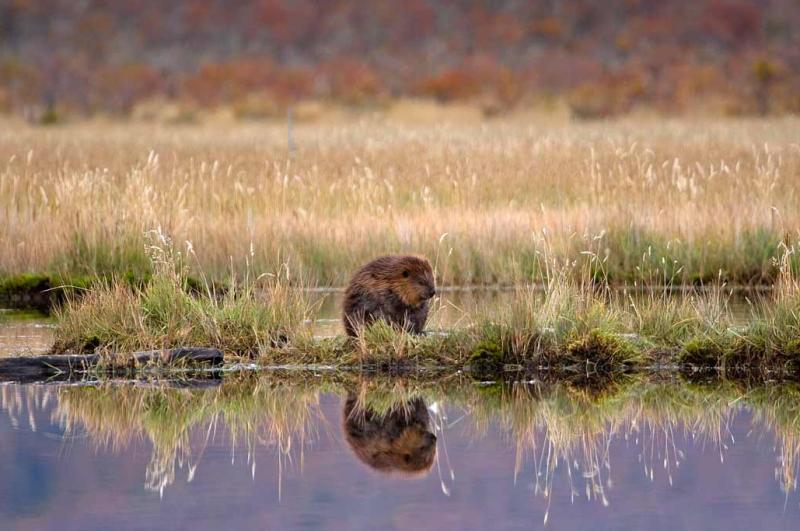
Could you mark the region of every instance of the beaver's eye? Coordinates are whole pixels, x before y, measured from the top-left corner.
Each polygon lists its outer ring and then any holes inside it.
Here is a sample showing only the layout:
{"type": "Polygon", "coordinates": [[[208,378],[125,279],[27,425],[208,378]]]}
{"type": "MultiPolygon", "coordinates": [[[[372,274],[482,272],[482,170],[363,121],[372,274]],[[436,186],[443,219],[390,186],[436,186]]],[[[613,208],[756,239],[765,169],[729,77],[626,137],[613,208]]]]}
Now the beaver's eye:
{"type": "Polygon", "coordinates": [[[402,275],[404,278],[408,278],[409,276],[409,272],[408,270],[404,270],[402,273],[402,275]]]}

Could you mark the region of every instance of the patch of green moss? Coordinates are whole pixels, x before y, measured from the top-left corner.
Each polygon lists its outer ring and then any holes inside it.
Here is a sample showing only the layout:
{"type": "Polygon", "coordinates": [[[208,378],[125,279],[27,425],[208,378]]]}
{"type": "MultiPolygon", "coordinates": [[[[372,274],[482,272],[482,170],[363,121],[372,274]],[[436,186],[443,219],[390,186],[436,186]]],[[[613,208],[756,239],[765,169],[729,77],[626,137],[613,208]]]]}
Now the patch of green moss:
{"type": "Polygon", "coordinates": [[[39,121],[40,125],[53,125],[57,124],[61,122],[61,118],[59,114],[54,107],[48,107],[41,116],[39,121]]]}
{"type": "Polygon", "coordinates": [[[18,275],[10,276],[0,280],[0,294],[7,294],[5,295],[28,293],[37,293],[49,289],[51,285],[49,275],[30,273],[24,273],[18,275]]]}
{"type": "Polygon", "coordinates": [[[719,341],[703,337],[705,338],[695,338],[685,343],[682,350],[678,356],[678,363],[688,365],[700,368],[715,368],[719,366],[726,353],[724,348],[719,341]]]}
{"type": "Polygon", "coordinates": [[[96,281],[96,277],[87,275],[80,275],[78,276],[72,276],[61,279],[58,281],[58,285],[68,288],[83,290],[91,288],[96,281]]]}
{"type": "Polygon", "coordinates": [[[45,312],[49,311],[52,304],[57,301],[59,294],[56,290],[51,290],[52,282],[48,275],[41,274],[25,273],[0,279],[0,299],[4,306],[19,309],[27,309],[34,308],[45,312]]]}
{"type": "Polygon", "coordinates": [[[487,327],[480,341],[476,344],[468,358],[467,363],[468,368],[471,374],[480,379],[491,379],[502,372],[505,360],[505,350],[503,347],[502,334],[498,327],[487,327]]]}
{"type": "Polygon", "coordinates": [[[135,288],[142,289],[149,283],[152,278],[152,273],[148,272],[143,273],[139,273],[132,270],[127,270],[122,274],[122,279],[129,287],[135,288]]]}

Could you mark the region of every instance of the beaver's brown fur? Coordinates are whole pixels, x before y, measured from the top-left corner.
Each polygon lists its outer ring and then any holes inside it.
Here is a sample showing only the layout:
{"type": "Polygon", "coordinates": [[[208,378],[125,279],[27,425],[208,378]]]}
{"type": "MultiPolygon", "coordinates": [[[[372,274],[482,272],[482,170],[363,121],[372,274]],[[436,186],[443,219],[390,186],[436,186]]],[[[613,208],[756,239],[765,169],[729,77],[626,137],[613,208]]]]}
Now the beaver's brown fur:
{"type": "Polygon", "coordinates": [[[359,407],[356,393],[349,393],[345,402],[343,410],[344,431],[347,442],[358,459],[373,469],[389,473],[396,472],[409,476],[418,476],[428,471],[433,464],[436,452],[436,436],[428,430],[429,418],[427,407],[422,399],[416,398],[384,415],[379,414],[369,408],[359,407]]]}
{"type": "Polygon", "coordinates": [[[423,333],[428,313],[429,300],[435,295],[435,284],[432,267],[425,257],[407,255],[383,256],[368,263],[356,272],[346,290],[343,308],[343,320],[346,333],[350,336],[357,336],[358,329],[378,319],[382,319],[394,326],[416,333],[423,333]]]}

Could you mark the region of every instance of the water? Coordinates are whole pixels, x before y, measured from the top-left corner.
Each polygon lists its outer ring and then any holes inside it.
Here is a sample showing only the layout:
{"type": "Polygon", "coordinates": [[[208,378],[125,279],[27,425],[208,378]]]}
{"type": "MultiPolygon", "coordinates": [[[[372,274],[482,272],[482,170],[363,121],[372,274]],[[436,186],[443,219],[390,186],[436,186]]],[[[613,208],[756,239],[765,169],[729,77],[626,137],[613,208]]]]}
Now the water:
{"type": "Polygon", "coordinates": [[[38,355],[46,353],[51,348],[53,341],[53,321],[38,313],[6,310],[0,310],[0,357],[9,356],[32,355],[38,355]]]}
{"type": "Polygon", "coordinates": [[[228,377],[199,389],[160,388],[154,383],[56,386],[52,385],[0,385],[0,512],[4,529],[78,530],[133,529],[492,529],[541,528],[560,529],[791,529],[800,515],[800,497],[795,484],[799,432],[789,428],[764,390],[751,402],[730,388],[688,389],[674,382],[638,384],[612,392],[613,406],[566,387],[518,384],[499,389],[466,382],[452,388],[400,382],[341,381],[329,374],[277,376],[263,374],[259,377],[228,377]],[[343,427],[348,395],[357,403],[366,404],[349,417],[356,426],[343,427]],[[393,413],[388,403],[402,394],[409,414],[393,413]],[[391,453],[413,452],[411,460],[392,458],[391,453]]]}

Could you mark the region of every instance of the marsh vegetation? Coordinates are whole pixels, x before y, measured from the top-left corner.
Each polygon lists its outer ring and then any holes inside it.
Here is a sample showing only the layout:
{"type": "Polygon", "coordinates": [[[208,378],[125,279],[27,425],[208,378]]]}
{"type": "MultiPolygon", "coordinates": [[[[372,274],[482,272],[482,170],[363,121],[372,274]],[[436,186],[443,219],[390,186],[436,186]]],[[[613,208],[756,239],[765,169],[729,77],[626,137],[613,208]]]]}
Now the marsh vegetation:
{"type": "Polygon", "coordinates": [[[312,330],[315,305],[308,300],[308,293],[293,286],[281,273],[232,283],[219,293],[210,285],[190,287],[183,256],[161,235],[160,244],[151,246],[154,273],[147,283],[136,288],[124,282],[99,282],[79,298],[71,298],[57,313],[55,352],[119,352],[201,345],[223,349],[229,362],[254,361],[262,365],[299,364],[395,371],[429,370],[451,372],[465,369],[476,377],[494,378],[506,371],[550,371],[601,376],[669,366],[673,369],[751,373],[761,375],[795,375],[800,367],[800,284],[792,268],[794,249],[783,247],[779,266],[780,276],[771,293],[752,303],[749,316],[735,323],[723,284],[674,296],[667,287],[641,295],[617,290],[596,278],[598,256],[588,255],[580,273],[574,264],[549,264],[542,289],[525,286],[517,288],[507,303],[488,313],[475,308],[455,330],[432,325],[424,336],[413,335],[378,320],[355,337],[314,338],[312,330]]]}
{"type": "Polygon", "coordinates": [[[35,285],[60,286],[55,352],[130,351],[198,345],[221,348],[231,362],[254,359],[261,364],[318,364],[375,369],[472,370],[475,374],[496,375],[510,369],[586,372],[624,372],[656,366],[794,373],[798,362],[798,183],[800,152],[792,141],[800,127],[795,118],[709,122],[631,120],[547,126],[510,120],[421,128],[365,118],[356,124],[300,124],[295,131],[296,150],[288,151],[283,125],[169,127],[137,124],[86,124],[46,130],[25,127],[0,141],[0,202],[4,202],[0,239],[8,250],[0,259],[6,287],[35,285]],[[439,287],[507,284],[515,291],[507,303],[491,312],[462,307],[458,327],[444,327],[436,318],[439,301],[426,337],[409,336],[377,323],[355,340],[312,337],[318,301],[308,290],[341,286],[357,266],[384,252],[414,252],[430,257],[439,287]],[[728,303],[732,286],[766,286],[769,291],[747,299],[747,317],[734,323],[728,303]]]}
{"type": "Polygon", "coordinates": [[[596,252],[603,260],[603,276],[614,284],[651,283],[772,283],[778,274],[772,261],[781,245],[797,241],[800,155],[796,142],[800,128],[798,119],[673,121],[637,120],[570,124],[514,120],[418,127],[363,118],[355,124],[299,124],[294,131],[295,152],[289,152],[285,124],[163,126],[136,124],[74,124],[48,130],[18,125],[0,131],[0,243],[6,251],[0,258],[0,276],[45,273],[54,285],[83,283],[92,276],[144,279],[151,271],[146,249],[148,231],[160,228],[182,247],[190,241],[195,254],[189,264],[192,276],[206,275],[222,283],[233,274],[275,272],[287,265],[295,280],[317,286],[342,286],[358,266],[385,252],[425,254],[436,266],[440,285],[519,284],[541,276],[542,233],[552,255],[566,261],[579,259],[586,252],[596,252]]]}

